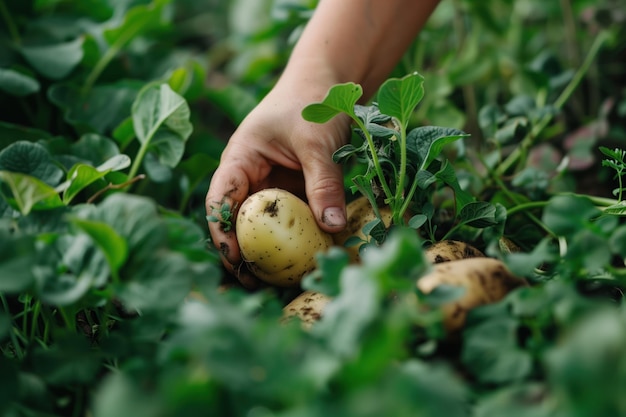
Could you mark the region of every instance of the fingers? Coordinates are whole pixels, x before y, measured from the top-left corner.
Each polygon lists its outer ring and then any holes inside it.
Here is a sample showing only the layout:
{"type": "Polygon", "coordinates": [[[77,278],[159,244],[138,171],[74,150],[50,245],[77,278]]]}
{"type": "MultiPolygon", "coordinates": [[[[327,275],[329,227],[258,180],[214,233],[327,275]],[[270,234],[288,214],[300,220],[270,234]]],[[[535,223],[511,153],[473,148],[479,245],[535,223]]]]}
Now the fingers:
{"type": "Polygon", "coordinates": [[[309,205],[320,227],[327,232],[334,233],[342,231],[346,225],[345,197],[342,166],[332,161],[332,154],[342,145],[346,142],[349,135],[349,125],[346,119],[338,119],[333,121],[323,129],[318,128],[302,148],[306,150],[300,158],[305,181],[306,193],[309,205]]]}
{"type": "Polygon", "coordinates": [[[335,233],[344,229],[346,225],[345,200],[342,171],[341,166],[334,163],[330,157],[323,157],[319,159],[311,158],[305,163],[303,163],[303,170],[306,181],[306,192],[309,205],[320,227],[327,232],[331,233],[335,233]]]}
{"type": "Polygon", "coordinates": [[[249,183],[246,173],[235,165],[229,164],[223,164],[216,170],[212,178],[205,202],[209,230],[213,244],[218,251],[225,267],[229,272],[238,277],[242,267],[242,261],[235,233],[235,220],[238,207],[248,194],[249,183]]]}

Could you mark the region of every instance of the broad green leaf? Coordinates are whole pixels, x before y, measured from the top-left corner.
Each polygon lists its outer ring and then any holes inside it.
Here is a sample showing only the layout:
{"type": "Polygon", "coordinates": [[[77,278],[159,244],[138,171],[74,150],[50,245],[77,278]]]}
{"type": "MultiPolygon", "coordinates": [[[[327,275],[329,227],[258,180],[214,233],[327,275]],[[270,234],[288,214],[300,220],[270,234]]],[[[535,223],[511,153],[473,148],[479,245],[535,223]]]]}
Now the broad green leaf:
{"type": "Polygon", "coordinates": [[[131,264],[133,273],[131,279],[117,286],[116,292],[123,304],[129,308],[143,313],[161,311],[172,310],[178,307],[192,289],[193,281],[202,277],[206,270],[201,268],[193,269],[184,256],[179,253],[162,251],[162,253],[155,254],[141,261],[136,260],[131,264]]]}
{"type": "Polygon", "coordinates": [[[25,46],[20,49],[21,53],[28,62],[40,73],[46,77],[56,80],[64,78],[81,62],[83,55],[83,38],[79,37],[69,42],[39,46],[25,46]]]}
{"type": "Polygon", "coordinates": [[[558,235],[567,237],[574,234],[588,226],[591,220],[601,214],[601,212],[588,197],[584,196],[566,195],[560,195],[551,198],[543,213],[542,220],[548,228],[558,235]]]}
{"type": "Polygon", "coordinates": [[[109,225],[105,223],[96,221],[82,219],[74,217],[70,221],[82,230],[92,238],[99,248],[103,251],[113,272],[117,272],[127,259],[128,255],[128,246],[126,240],[122,237],[109,225]]]}
{"type": "Polygon", "coordinates": [[[432,161],[439,156],[443,149],[446,145],[462,138],[468,137],[469,135],[457,129],[432,126],[423,126],[411,130],[407,136],[407,149],[409,160],[413,161],[418,166],[420,170],[428,168],[432,161]]]}
{"type": "MultiPolygon", "coordinates": [[[[469,204],[475,201],[475,198],[469,193],[462,189],[457,178],[453,165],[447,160],[445,160],[440,170],[436,172],[435,177],[454,190],[454,197],[456,201],[457,215],[461,214],[461,210],[469,204]]],[[[420,171],[421,173],[426,171],[420,171]]]]}
{"type": "Polygon", "coordinates": [[[20,97],[29,95],[38,92],[40,89],[40,83],[34,78],[27,75],[11,69],[0,68],[0,89],[12,95],[20,97]]]}
{"type": "Polygon", "coordinates": [[[158,216],[157,209],[155,202],[147,198],[123,193],[115,193],[107,197],[97,206],[85,206],[76,214],[79,218],[109,225],[116,233],[127,242],[128,251],[136,262],[150,257],[167,239],[167,229],[158,216]]]}
{"type": "Polygon", "coordinates": [[[181,96],[174,92],[168,84],[162,84],[148,86],[140,92],[132,107],[133,126],[138,139],[142,144],[144,148],[149,149],[157,154],[161,163],[172,168],[177,165],[184,152],[184,144],[192,132],[192,126],[189,120],[190,112],[188,104],[181,96]]]}
{"type": "Polygon", "coordinates": [[[63,190],[62,200],[64,204],[68,205],[79,192],[99,179],[103,178],[106,174],[87,164],[75,164],[68,172],[67,188],[63,190]]]}
{"type": "Polygon", "coordinates": [[[624,360],[623,353],[626,349],[626,322],[623,309],[606,306],[598,306],[580,320],[570,321],[568,330],[544,357],[544,361],[548,383],[566,402],[568,409],[564,415],[575,417],[623,415],[625,407],[621,396],[626,388],[623,369],[624,360]]]}
{"type": "Polygon", "coordinates": [[[316,259],[318,267],[314,272],[304,277],[302,283],[303,288],[309,290],[317,291],[332,297],[340,293],[340,279],[342,271],[349,263],[349,257],[346,251],[332,246],[327,252],[318,254],[316,259]]]}
{"type": "Polygon", "coordinates": [[[65,120],[70,124],[82,130],[86,130],[101,134],[105,134],[119,125],[130,113],[133,101],[144,83],[139,81],[123,80],[108,84],[100,84],[95,86],[86,93],[82,92],[78,86],[67,84],[56,84],[50,87],[48,94],[50,100],[64,111],[65,120]]]}
{"type": "MultiPolygon", "coordinates": [[[[107,137],[93,133],[88,133],[81,136],[78,141],[71,144],[70,151],[72,155],[78,157],[94,166],[97,166],[116,157],[120,154],[119,148],[113,140],[107,137]]],[[[102,171],[104,169],[98,169],[102,171]]]]}
{"type": "Polygon", "coordinates": [[[66,181],[55,189],[62,190],[63,192],[62,201],[67,205],[84,189],[98,180],[103,178],[110,172],[127,168],[130,164],[130,158],[126,155],[120,155],[114,156],[99,166],[95,168],[93,166],[81,163],[75,164],[68,172],[66,181]]]}
{"type": "Polygon", "coordinates": [[[467,329],[464,334],[463,349],[461,357],[466,368],[480,381],[486,383],[502,383],[522,380],[532,372],[532,359],[529,352],[522,350],[517,346],[519,325],[516,320],[508,317],[495,317],[502,314],[502,308],[496,308],[492,316],[478,325],[467,329]]]}
{"type": "Polygon", "coordinates": [[[39,144],[26,141],[17,141],[6,148],[0,151],[0,170],[4,170],[33,176],[51,186],[56,186],[63,176],[63,171],[56,165],[48,151],[45,147],[39,144]]]}
{"type": "Polygon", "coordinates": [[[305,120],[318,123],[324,123],[341,113],[345,113],[356,119],[354,108],[358,100],[362,96],[363,91],[361,86],[351,82],[342,84],[338,84],[331,87],[322,102],[310,104],[303,109],[302,115],[305,120]]]}
{"type": "Polygon", "coordinates": [[[0,181],[5,183],[11,191],[11,198],[7,197],[8,201],[14,205],[24,216],[30,213],[32,209],[50,209],[62,206],[64,205],[60,198],[56,189],[48,185],[32,176],[24,174],[5,171],[0,171],[0,181]]]}
{"type": "Polygon", "coordinates": [[[424,95],[424,78],[416,72],[400,78],[395,78],[389,79],[383,83],[379,90],[377,97],[379,109],[382,113],[396,118],[402,126],[406,127],[416,106],[422,99],[424,95]]]}
{"type": "Polygon", "coordinates": [[[473,227],[482,228],[495,225],[497,221],[495,218],[496,210],[496,206],[488,202],[478,201],[474,201],[463,206],[459,213],[459,220],[468,225],[473,227]]]}

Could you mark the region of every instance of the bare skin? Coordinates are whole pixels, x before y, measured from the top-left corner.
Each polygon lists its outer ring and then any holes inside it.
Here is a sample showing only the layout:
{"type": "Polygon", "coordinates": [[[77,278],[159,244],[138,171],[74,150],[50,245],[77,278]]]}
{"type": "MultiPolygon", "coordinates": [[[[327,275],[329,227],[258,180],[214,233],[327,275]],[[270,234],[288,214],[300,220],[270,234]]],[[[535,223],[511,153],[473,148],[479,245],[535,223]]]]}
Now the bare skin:
{"type": "MultiPolygon", "coordinates": [[[[347,117],[339,116],[324,124],[309,123],[301,117],[301,111],[308,104],[321,101],[330,87],[338,83],[355,82],[363,87],[365,100],[374,94],[396,64],[436,7],[438,0],[321,0],[315,12],[295,47],[284,71],[275,86],[234,132],[222,154],[220,164],[212,178],[206,199],[207,214],[220,215],[216,210],[225,202],[235,211],[248,195],[268,187],[284,188],[306,199],[320,227],[331,234],[342,231],[346,224],[344,191],[341,167],[332,161],[332,153],[346,143],[350,136],[350,122],[347,117]]],[[[209,222],[209,230],[215,246],[220,249],[222,260],[227,270],[236,275],[244,286],[251,288],[256,286],[256,279],[249,274],[243,265],[234,229],[226,232],[219,222],[209,222]]]]}

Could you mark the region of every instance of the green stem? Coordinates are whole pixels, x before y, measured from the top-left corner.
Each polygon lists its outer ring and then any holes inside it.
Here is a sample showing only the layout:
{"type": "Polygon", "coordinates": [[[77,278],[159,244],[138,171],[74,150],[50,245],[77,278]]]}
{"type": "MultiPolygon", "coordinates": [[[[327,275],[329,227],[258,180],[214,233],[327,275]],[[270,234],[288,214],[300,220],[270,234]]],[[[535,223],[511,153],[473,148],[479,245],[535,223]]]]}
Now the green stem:
{"type": "Polygon", "coordinates": [[[35,334],[38,326],[38,321],[39,315],[41,311],[41,303],[38,301],[36,301],[33,310],[32,324],[31,325],[29,338],[31,341],[35,338],[35,334]]]}
{"type": "Polygon", "coordinates": [[[398,211],[397,206],[398,202],[403,202],[404,188],[405,188],[404,184],[406,180],[407,162],[406,125],[403,125],[400,131],[400,156],[401,156],[399,177],[394,200],[392,208],[393,212],[393,224],[401,225],[404,213],[404,208],[406,201],[411,201],[406,198],[398,211]]]}
{"type": "Polygon", "coordinates": [[[149,146],[150,140],[145,140],[141,145],[134,159],[129,172],[128,177],[132,179],[136,177],[143,160],[148,150],[149,146]]]}
{"type": "Polygon", "coordinates": [[[391,191],[385,177],[379,160],[377,155],[375,146],[372,138],[369,132],[364,125],[358,118],[355,117],[353,118],[359,127],[363,132],[367,140],[371,155],[373,164],[384,191],[387,200],[391,199],[394,195],[391,191]]]}
{"type": "MultiPolygon", "coordinates": [[[[11,342],[12,347],[13,345],[13,350],[17,358],[21,360],[23,358],[24,354],[22,350],[21,345],[17,337],[16,332],[19,330],[14,327],[12,322],[12,327],[10,333],[9,331],[11,342]]],[[[10,315],[10,311],[9,308],[8,303],[4,295],[0,293],[0,301],[4,310],[7,315],[10,315]]]]}
{"type": "MultiPolygon", "coordinates": [[[[574,76],[556,100],[553,105],[556,110],[560,110],[568,100],[583,79],[593,62],[604,42],[608,40],[609,36],[608,32],[604,31],[597,35],[584,61],[577,71],[574,76]]],[[[498,167],[495,172],[495,176],[503,176],[534,144],[539,135],[553,119],[553,115],[547,113],[533,128],[520,143],[520,144],[498,167]]]]}
{"type": "MultiPolygon", "coordinates": [[[[493,176],[494,179],[499,188],[504,194],[508,198],[518,206],[522,205],[527,203],[520,203],[516,196],[510,192],[504,183],[499,176],[493,176]]],[[[539,219],[534,215],[530,213],[526,212],[524,214],[533,222],[551,236],[556,238],[556,235],[539,219]]],[[[507,209],[507,218],[510,214],[510,211],[507,209]]]]}
{"type": "Polygon", "coordinates": [[[507,209],[507,216],[510,216],[516,213],[534,209],[535,208],[541,208],[547,206],[549,203],[549,201],[538,201],[534,202],[530,202],[519,204],[509,209],[507,209]]]}
{"type": "Polygon", "coordinates": [[[0,14],[5,22],[10,36],[15,44],[21,44],[21,39],[17,27],[13,21],[12,17],[3,0],[0,0],[0,14]]]}
{"type": "Polygon", "coordinates": [[[72,331],[75,331],[76,327],[75,324],[70,318],[64,308],[58,306],[58,310],[67,328],[72,331]]]}

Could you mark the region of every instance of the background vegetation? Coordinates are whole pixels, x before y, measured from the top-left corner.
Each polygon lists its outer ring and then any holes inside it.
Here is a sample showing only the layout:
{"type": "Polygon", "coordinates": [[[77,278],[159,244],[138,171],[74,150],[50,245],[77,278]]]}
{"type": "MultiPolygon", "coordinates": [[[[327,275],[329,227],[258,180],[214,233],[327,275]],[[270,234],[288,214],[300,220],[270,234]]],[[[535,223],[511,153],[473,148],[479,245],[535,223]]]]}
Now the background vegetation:
{"type": "MultiPolygon", "coordinates": [[[[178,416],[201,415],[294,416],[342,415],[551,416],[625,416],[626,362],[626,314],[622,304],[625,281],[626,235],[622,197],[626,133],[625,32],[626,7],[622,0],[527,0],[445,0],[392,75],[399,76],[418,70],[425,78],[426,95],[413,115],[412,126],[436,125],[462,129],[473,136],[446,151],[463,188],[478,199],[504,207],[498,226],[477,234],[460,228],[457,237],[471,240],[533,283],[500,303],[476,310],[462,334],[452,341],[443,335],[438,314],[418,314],[413,293],[398,277],[425,267],[414,261],[422,246],[415,235],[398,235],[381,247],[376,261],[347,274],[341,257],[329,253],[320,269],[326,286],[338,292],[336,314],[310,333],[296,325],[277,326],[283,304],[293,294],[271,290],[251,293],[235,288],[223,292],[224,277],[207,235],[204,202],[209,179],[229,134],[274,83],[316,2],[303,0],[123,0],[0,0],[0,374],[0,414],[8,416],[178,416]],[[516,243],[515,251],[495,245],[502,235],[516,243]],[[391,305],[386,301],[392,292],[401,301],[391,305]]],[[[447,213],[451,197],[444,186],[433,189],[440,231],[450,226],[447,213]]]]}

